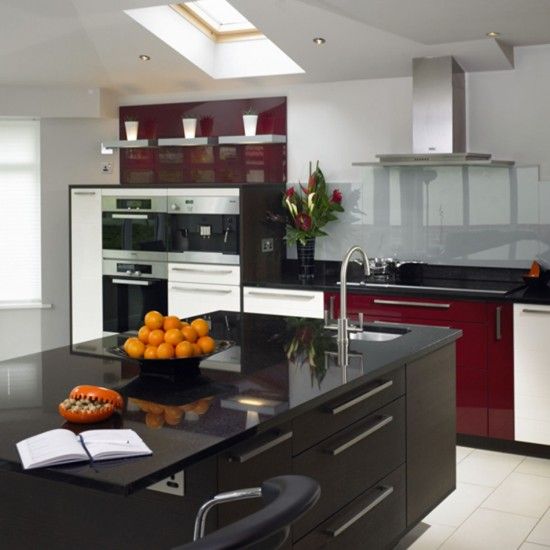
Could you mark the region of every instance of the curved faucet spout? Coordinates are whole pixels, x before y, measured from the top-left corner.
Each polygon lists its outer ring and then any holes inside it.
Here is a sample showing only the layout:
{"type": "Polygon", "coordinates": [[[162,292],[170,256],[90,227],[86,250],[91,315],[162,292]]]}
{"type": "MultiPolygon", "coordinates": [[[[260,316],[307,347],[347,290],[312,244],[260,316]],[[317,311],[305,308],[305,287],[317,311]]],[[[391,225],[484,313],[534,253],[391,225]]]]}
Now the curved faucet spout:
{"type": "MultiPolygon", "coordinates": [[[[365,276],[370,276],[370,270],[369,259],[365,251],[359,246],[353,246],[348,251],[342,260],[340,276],[340,320],[347,319],[347,272],[349,263],[352,257],[355,253],[359,253],[363,258],[363,264],[365,276]]],[[[346,333],[338,336],[344,336],[347,340],[347,330],[346,333]]]]}

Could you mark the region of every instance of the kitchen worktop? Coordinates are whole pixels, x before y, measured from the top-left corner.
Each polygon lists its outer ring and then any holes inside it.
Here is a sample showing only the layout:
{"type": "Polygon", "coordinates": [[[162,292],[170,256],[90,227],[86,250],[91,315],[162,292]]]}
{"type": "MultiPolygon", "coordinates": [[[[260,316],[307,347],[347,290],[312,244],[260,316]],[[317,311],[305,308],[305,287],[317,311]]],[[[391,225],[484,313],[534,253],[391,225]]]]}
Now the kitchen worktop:
{"type": "MultiPolygon", "coordinates": [[[[337,365],[334,355],[337,349],[334,333],[323,329],[320,321],[311,319],[299,320],[273,316],[217,312],[211,315],[213,336],[234,341],[236,345],[220,356],[214,356],[202,362],[199,378],[169,379],[140,376],[138,364],[117,358],[108,350],[122,341],[120,337],[114,336],[1,362],[0,368],[10,373],[15,384],[20,370],[34,373],[35,383],[41,385],[40,398],[32,402],[12,402],[8,396],[0,408],[0,424],[3,436],[0,442],[0,459],[4,470],[20,471],[20,465],[15,446],[17,441],[50,429],[66,427],[75,431],[86,428],[65,424],[56,407],[76,384],[95,384],[115,388],[125,396],[126,406],[123,413],[93,427],[121,427],[134,429],[154,451],[150,457],[105,462],[93,465],[79,464],[31,471],[31,475],[124,494],[128,494],[217,453],[250,435],[286,421],[369,380],[451,343],[460,337],[461,331],[432,327],[410,326],[403,336],[387,342],[350,341],[350,364],[345,371],[337,365]],[[317,367],[312,367],[306,359],[313,352],[317,367]],[[187,405],[185,414],[178,419],[178,411],[187,405]]],[[[14,386],[13,395],[22,390],[14,386]]]]}
{"type": "MultiPolygon", "coordinates": [[[[521,278],[523,270],[494,268],[473,268],[469,267],[425,265],[421,267],[417,276],[408,280],[393,276],[380,276],[372,275],[365,280],[360,266],[350,263],[348,277],[348,293],[391,294],[401,294],[423,296],[453,296],[471,299],[499,299],[508,298],[514,291],[525,288],[521,278]]],[[[316,262],[315,277],[307,282],[299,281],[296,261],[288,261],[280,274],[273,274],[260,281],[244,281],[244,286],[257,286],[331,292],[339,291],[340,262],[316,262]]]]}
{"type": "Polygon", "coordinates": [[[515,302],[522,303],[543,304],[550,304],[550,286],[546,285],[541,285],[534,287],[529,287],[525,286],[509,294],[507,297],[515,302]]]}

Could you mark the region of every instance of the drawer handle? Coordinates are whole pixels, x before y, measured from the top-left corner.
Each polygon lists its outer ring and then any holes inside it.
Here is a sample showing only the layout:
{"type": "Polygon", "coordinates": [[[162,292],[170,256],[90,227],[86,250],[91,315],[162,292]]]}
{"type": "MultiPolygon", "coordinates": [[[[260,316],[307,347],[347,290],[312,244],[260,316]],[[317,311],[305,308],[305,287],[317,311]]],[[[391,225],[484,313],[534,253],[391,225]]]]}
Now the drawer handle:
{"type": "Polygon", "coordinates": [[[275,294],[267,292],[249,291],[247,294],[250,296],[259,296],[269,298],[285,298],[299,300],[311,300],[315,298],[315,296],[308,295],[292,294],[285,294],[283,293],[279,294],[275,294]]]}
{"type": "Polygon", "coordinates": [[[186,272],[190,272],[208,274],[220,274],[218,275],[226,274],[230,274],[233,272],[230,270],[213,270],[205,269],[189,268],[177,267],[173,267],[172,266],[171,271],[186,272]]]}
{"type": "Polygon", "coordinates": [[[366,392],[342,404],[334,406],[328,406],[328,412],[334,415],[338,414],[346,410],[367,399],[368,399],[392,386],[393,384],[393,380],[390,380],[379,384],[373,388],[366,392]]]}
{"type": "Polygon", "coordinates": [[[502,339],[502,309],[501,305],[496,307],[495,322],[495,328],[496,340],[499,341],[502,339]]]}
{"type": "Polygon", "coordinates": [[[73,195],[82,195],[91,196],[96,195],[96,192],[94,191],[74,191],[73,195]]]}
{"type": "Polygon", "coordinates": [[[229,294],[233,292],[233,290],[223,289],[210,289],[194,287],[187,287],[171,286],[171,289],[183,292],[196,292],[210,294],[229,294]]]}
{"type": "Polygon", "coordinates": [[[366,430],[362,432],[336,447],[325,449],[325,452],[333,456],[337,456],[343,452],[379,430],[393,421],[393,416],[377,416],[378,422],[377,422],[366,430]]]}
{"type": "Polygon", "coordinates": [[[550,315],[550,310],[543,310],[527,308],[522,309],[522,311],[526,313],[541,314],[543,314],[550,315]]]}
{"type": "Polygon", "coordinates": [[[449,309],[451,306],[451,304],[440,303],[422,302],[415,302],[394,300],[390,300],[374,299],[373,303],[381,305],[393,305],[404,306],[421,307],[439,309],[449,309]]]}
{"type": "Polygon", "coordinates": [[[139,220],[147,220],[149,215],[145,214],[113,214],[111,215],[112,219],[120,219],[139,220]]]}
{"type": "Polygon", "coordinates": [[[111,283],[116,284],[134,286],[151,286],[153,282],[140,280],[118,279],[114,278],[111,283]]]}
{"type": "Polygon", "coordinates": [[[251,459],[256,457],[265,452],[292,438],[294,432],[290,431],[282,434],[266,442],[259,445],[251,450],[236,454],[230,454],[227,460],[230,462],[244,463],[251,459]]]}
{"type": "Polygon", "coordinates": [[[325,531],[325,533],[332,537],[337,537],[346,531],[350,527],[381,503],[393,493],[394,489],[392,486],[378,486],[375,490],[376,493],[371,501],[357,513],[351,516],[339,526],[334,528],[329,527],[325,531]]]}

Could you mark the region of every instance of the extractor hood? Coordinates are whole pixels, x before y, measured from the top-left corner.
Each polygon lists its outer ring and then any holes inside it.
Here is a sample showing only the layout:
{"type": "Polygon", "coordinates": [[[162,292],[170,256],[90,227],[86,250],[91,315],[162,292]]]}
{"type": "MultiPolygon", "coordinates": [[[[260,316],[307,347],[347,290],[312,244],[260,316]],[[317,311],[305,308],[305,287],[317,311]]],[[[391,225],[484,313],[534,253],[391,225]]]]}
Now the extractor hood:
{"type": "Polygon", "coordinates": [[[466,152],[465,74],[463,69],[451,55],[442,57],[424,58],[413,58],[413,152],[402,154],[385,154],[377,155],[380,166],[450,165],[514,166],[514,161],[493,160],[491,154],[466,152]]]}

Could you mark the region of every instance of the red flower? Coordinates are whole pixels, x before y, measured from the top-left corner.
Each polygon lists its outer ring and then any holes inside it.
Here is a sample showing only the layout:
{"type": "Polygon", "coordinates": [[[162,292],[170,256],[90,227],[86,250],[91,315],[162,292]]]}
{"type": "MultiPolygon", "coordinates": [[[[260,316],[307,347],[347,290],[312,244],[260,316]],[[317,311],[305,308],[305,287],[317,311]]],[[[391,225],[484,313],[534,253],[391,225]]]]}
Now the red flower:
{"type": "Polygon", "coordinates": [[[313,192],[315,189],[317,184],[316,177],[315,173],[312,173],[309,177],[307,191],[309,193],[313,192]]]}
{"type": "Polygon", "coordinates": [[[342,200],[342,193],[337,189],[335,189],[332,194],[330,201],[334,203],[339,204],[340,204],[342,200]]]}
{"type": "Polygon", "coordinates": [[[285,193],[285,199],[289,199],[293,197],[295,195],[295,191],[294,187],[290,187],[292,188],[287,189],[285,193]]]}
{"type": "Polygon", "coordinates": [[[312,221],[310,216],[304,213],[301,213],[296,216],[295,220],[295,224],[298,230],[308,231],[311,229],[312,225],[312,221]]]}

